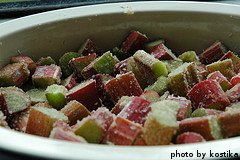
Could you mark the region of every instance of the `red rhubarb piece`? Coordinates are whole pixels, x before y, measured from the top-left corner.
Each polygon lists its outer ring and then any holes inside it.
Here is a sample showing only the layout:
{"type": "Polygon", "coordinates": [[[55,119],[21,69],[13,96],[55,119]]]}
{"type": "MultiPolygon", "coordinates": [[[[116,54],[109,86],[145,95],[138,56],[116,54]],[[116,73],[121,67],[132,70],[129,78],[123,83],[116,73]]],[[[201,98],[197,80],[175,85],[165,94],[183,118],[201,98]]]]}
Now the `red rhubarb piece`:
{"type": "Polygon", "coordinates": [[[227,79],[225,76],[223,76],[221,72],[217,71],[210,73],[207,78],[208,79],[216,80],[220,85],[224,91],[225,91],[231,88],[232,85],[231,84],[227,79]]]}
{"type": "Polygon", "coordinates": [[[26,130],[28,119],[29,118],[29,114],[30,110],[28,108],[27,110],[19,113],[13,116],[12,120],[11,118],[10,126],[11,128],[21,132],[25,132],[26,130]]]}
{"type": "Polygon", "coordinates": [[[200,55],[200,61],[205,64],[209,64],[218,60],[223,56],[226,51],[226,50],[222,43],[220,42],[216,42],[213,44],[202,53],[200,55]]]}
{"type": "Polygon", "coordinates": [[[87,56],[88,54],[95,53],[99,53],[99,49],[97,47],[91,39],[87,39],[81,46],[79,50],[78,49],[78,53],[83,54],[81,55],[87,56]]]}
{"type": "Polygon", "coordinates": [[[150,102],[153,102],[160,101],[160,97],[158,93],[154,91],[150,90],[146,90],[148,91],[144,91],[140,97],[150,102]]]}
{"type": "Polygon", "coordinates": [[[128,58],[126,59],[122,61],[121,61],[115,65],[115,67],[116,73],[121,74],[127,73],[129,71],[128,66],[128,62],[130,58],[128,58]]]}
{"type": "Polygon", "coordinates": [[[231,78],[230,82],[232,85],[233,86],[234,86],[239,83],[240,83],[240,73],[238,73],[238,74],[231,78]]]}
{"type": "Polygon", "coordinates": [[[121,49],[125,55],[126,58],[130,56],[136,52],[138,50],[143,49],[144,45],[145,42],[148,41],[148,38],[143,34],[137,31],[132,31],[126,38],[122,44],[121,47],[121,49]]]}
{"type": "Polygon", "coordinates": [[[122,117],[139,124],[144,125],[147,116],[151,109],[151,107],[149,105],[152,103],[139,97],[134,97],[131,102],[126,105],[118,115],[118,116],[122,117]]]}
{"type": "Polygon", "coordinates": [[[201,82],[200,82],[193,87],[189,92],[187,95],[191,101],[194,108],[195,109],[203,107],[204,108],[208,108],[224,110],[230,103],[229,99],[221,88],[219,84],[214,80],[205,80],[201,82]]]}
{"type": "Polygon", "coordinates": [[[222,61],[223,60],[227,59],[231,59],[234,67],[234,70],[237,74],[239,72],[240,66],[240,58],[232,52],[230,51],[229,51],[223,55],[220,60],[222,61]]]}
{"type": "Polygon", "coordinates": [[[142,127],[140,125],[130,121],[121,117],[117,117],[110,127],[104,140],[104,143],[110,144],[121,145],[132,145],[134,141],[138,135],[141,131],[142,127]]]}
{"type": "Polygon", "coordinates": [[[177,58],[171,51],[171,50],[166,47],[163,43],[158,44],[160,45],[155,46],[151,52],[151,56],[152,55],[156,58],[160,60],[172,60],[177,58]]]}
{"type": "Polygon", "coordinates": [[[227,97],[228,97],[231,102],[236,102],[240,100],[240,83],[237,84],[229,90],[227,91],[226,92],[227,97]]]}
{"type": "Polygon", "coordinates": [[[22,55],[17,55],[19,56],[15,56],[11,57],[10,62],[13,63],[26,63],[28,67],[28,69],[29,69],[31,73],[35,73],[34,72],[36,68],[36,64],[35,63],[30,57],[22,55]]]}
{"type": "Polygon", "coordinates": [[[147,146],[147,144],[143,137],[143,134],[139,134],[135,140],[133,144],[135,146],[147,146]]]}
{"type": "Polygon", "coordinates": [[[199,134],[194,132],[186,132],[184,133],[183,133],[179,135],[178,136],[176,142],[177,144],[181,144],[194,143],[207,141],[199,134]]]}
{"type": "Polygon", "coordinates": [[[114,78],[106,83],[106,90],[110,95],[113,101],[116,102],[123,96],[140,96],[142,93],[143,92],[140,86],[133,73],[132,72],[128,72],[128,73],[120,75],[119,75],[115,78],[114,78]]]}
{"type": "Polygon", "coordinates": [[[72,74],[60,83],[62,84],[62,85],[69,90],[76,86],[77,84],[77,78],[75,74],[74,73],[72,74]]]}
{"type": "Polygon", "coordinates": [[[97,91],[96,85],[96,81],[92,79],[85,81],[76,86],[70,90],[68,92],[66,95],[67,99],[70,100],[76,100],[81,103],[90,111],[94,110],[101,106],[101,104],[97,91]]]}
{"type": "Polygon", "coordinates": [[[111,112],[116,115],[120,113],[123,108],[129,103],[131,103],[131,102],[134,97],[134,96],[129,97],[127,96],[122,96],[121,99],[119,99],[115,106],[112,108],[111,112]]]}

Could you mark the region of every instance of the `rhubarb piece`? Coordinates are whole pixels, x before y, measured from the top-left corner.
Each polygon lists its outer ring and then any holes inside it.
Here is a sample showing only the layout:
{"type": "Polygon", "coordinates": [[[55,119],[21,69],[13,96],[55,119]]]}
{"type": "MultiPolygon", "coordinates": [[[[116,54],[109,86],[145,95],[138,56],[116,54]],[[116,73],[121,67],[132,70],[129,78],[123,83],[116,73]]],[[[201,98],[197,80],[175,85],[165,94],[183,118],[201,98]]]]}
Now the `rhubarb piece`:
{"type": "Polygon", "coordinates": [[[42,102],[44,103],[41,102],[36,104],[32,107],[40,107],[53,108],[48,102],[42,102]]]}
{"type": "Polygon", "coordinates": [[[137,31],[132,31],[126,38],[122,44],[121,47],[121,49],[125,55],[124,57],[127,58],[131,56],[133,54],[138,50],[143,49],[144,43],[148,41],[148,38],[143,34],[137,31]]]}
{"type": "Polygon", "coordinates": [[[234,70],[237,74],[238,73],[240,69],[240,58],[232,52],[230,51],[228,51],[228,52],[224,54],[222,58],[220,59],[221,61],[227,59],[231,59],[233,64],[234,70]]]}
{"type": "Polygon", "coordinates": [[[42,57],[36,62],[37,66],[41,66],[48,65],[56,64],[56,62],[51,58],[53,57],[48,56],[46,57],[42,57]]]}
{"type": "Polygon", "coordinates": [[[155,46],[151,52],[150,51],[151,55],[152,55],[159,60],[173,60],[178,58],[173,54],[171,50],[166,47],[163,43],[158,44],[160,45],[155,46]]]}
{"type": "Polygon", "coordinates": [[[158,93],[154,91],[153,91],[149,90],[151,91],[144,91],[140,97],[150,102],[155,102],[160,101],[160,97],[158,93]]]}
{"type": "Polygon", "coordinates": [[[180,121],[184,119],[189,118],[192,112],[192,110],[191,101],[188,100],[184,97],[176,97],[172,95],[170,95],[166,97],[166,100],[171,100],[175,101],[179,103],[180,107],[177,113],[177,120],[180,121]]]}
{"type": "Polygon", "coordinates": [[[84,79],[88,79],[93,77],[92,76],[98,73],[93,66],[94,66],[94,63],[98,60],[96,59],[92,62],[82,70],[81,74],[84,79]]]}
{"type": "Polygon", "coordinates": [[[83,42],[79,50],[78,49],[78,53],[83,55],[86,56],[89,54],[94,53],[95,53],[99,54],[99,50],[92,40],[90,39],[86,39],[88,40],[85,40],[84,44],[83,42]]]}
{"type": "Polygon", "coordinates": [[[216,116],[208,116],[204,117],[200,117],[184,119],[185,120],[180,121],[179,126],[180,133],[189,132],[195,132],[203,136],[207,141],[211,140],[220,139],[222,138],[221,128],[219,124],[218,120],[216,116]]]}
{"type": "Polygon", "coordinates": [[[199,61],[199,60],[198,56],[197,56],[195,51],[188,51],[186,52],[185,52],[180,55],[179,56],[178,58],[182,60],[184,62],[192,62],[199,61]]]}
{"type": "Polygon", "coordinates": [[[148,116],[143,129],[143,136],[145,140],[148,145],[165,145],[170,144],[171,141],[174,135],[177,133],[178,127],[177,119],[176,118],[177,112],[180,108],[179,103],[169,100],[164,100],[159,102],[153,103],[150,105],[152,109],[148,116]]]}
{"type": "Polygon", "coordinates": [[[89,115],[90,115],[90,113],[88,109],[83,105],[75,100],[72,100],[74,101],[70,101],[66,106],[65,104],[65,107],[61,109],[61,112],[68,117],[69,121],[69,124],[72,125],[76,124],[78,120],[81,121],[81,120],[89,115]]]}
{"type": "Polygon", "coordinates": [[[117,63],[114,67],[114,69],[115,69],[117,73],[122,74],[126,73],[130,71],[128,66],[128,62],[130,58],[128,58],[124,60],[117,63]]]}
{"type": "Polygon", "coordinates": [[[133,146],[147,146],[147,145],[143,137],[143,135],[141,132],[136,138],[133,144],[133,146]]]}
{"type": "Polygon", "coordinates": [[[185,144],[192,143],[203,142],[207,141],[199,134],[194,132],[185,132],[179,135],[178,136],[176,142],[178,144],[185,144]]]}
{"type": "Polygon", "coordinates": [[[165,64],[169,72],[171,72],[176,69],[183,64],[183,61],[179,60],[180,59],[176,59],[174,60],[169,60],[163,61],[165,64]]]}
{"type": "Polygon", "coordinates": [[[163,76],[167,76],[168,72],[166,65],[162,62],[150,55],[144,51],[142,50],[138,50],[133,56],[139,69],[142,74],[142,75],[147,82],[148,84],[152,84],[156,81],[158,77],[163,76]]]}
{"type": "Polygon", "coordinates": [[[227,80],[227,78],[222,75],[221,72],[217,71],[210,73],[207,78],[208,79],[216,80],[220,85],[223,90],[223,91],[227,91],[228,90],[232,87],[231,83],[227,80]]]}
{"type": "Polygon", "coordinates": [[[31,105],[31,101],[29,96],[19,88],[15,87],[9,87],[5,88],[0,88],[0,105],[1,109],[5,116],[9,116],[21,111],[25,110],[26,109],[31,105]]]}
{"type": "Polygon", "coordinates": [[[56,121],[53,125],[54,128],[53,129],[51,132],[49,137],[55,139],[63,140],[68,141],[74,142],[87,143],[87,141],[82,137],[75,135],[68,125],[68,124],[62,121],[56,121]]]}
{"type": "Polygon", "coordinates": [[[144,125],[147,116],[151,109],[150,106],[151,102],[150,102],[139,97],[134,97],[131,101],[131,102],[126,105],[121,111],[118,115],[119,116],[123,118],[125,118],[136,123],[138,123],[142,125],[144,125]]]}
{"type": "Polygon", "coordinates": [[[158,40],[146,43],[144,46],[144,49],[149,53],[151,53],[155,48],[161,44],[164,44],[165,43],[164,39],[160,39],[158,40]]]}
{"type": "Polygon", "coordinates": [[[32,76],[32,80],[33,84],[37,87],[45,88],[53,84],[60,84],[61,80],[61,68],[55,65],[52,65],[48,66],[38,66],[35,71],[35,72],[32,76]]]}
{"type": "Polygon", "coordinates": [[[206,79],[209,73],[207,70],[205,65],[201,63],[196,63],[196,68],[199,75],[201,75],[202,79],[202,80],[206,79]]]}
{"type": "Polygon", "coordinates": [[[238,73],[238,74],[232,77],[230,81],[231,85],[234,86],[239,83],[240,83],[240,73],[238,73]]]}
{"type": "Polygon", "coordinates": [[[222,132],[224,137],[230,137],[240,135],[240,125],[239,127],[240,119],[240,110],[238,109],[234,109],[236,110],[230,110],[226,112],[221,113],[218,117],[220,125],[221,125],[222,132]]]}
{"type": "Polygon", "coordinates": [[[211,46],[201,53],[199,57],[200,57],[200,61],[205,64],[209,64],[214,62],[218,60],[223,56],[226,51],[226,50],[222,43],[220,42],[216,42],[211,45],[211,46]]]}
{"type": "Polygon", "coordinates": [[[220,71],[229,81],[235,74],[232,61],[231,59],[225,59],[227,60],[219,61],[215,62],[206,66],[206,70],[207,69],[209,73],[211,73],[215,71],[220,71]]]}
{"type": "Polygon", "coordinates": [[[140,133],[142,128],[139,124],[135,123],[121,117],[117,117],[110,127],[103,141],[104,143],[118,145],[132,145],[137,137],[140,133]]]}
{"type": "Polygon", "coordinates": [[[124,60],[125,59],[125,55],[123,51],[117,47],[114,47],[112,50],[112,54],[118,58],[120,60],[124,60]]]}
{"type": "Polygon", "coordinates": [[[48,103],[56,109],[59,110],[64,107],[64,106],[66,103],[66,93],[69,91],[63,86],[54,84],[52,85],[47,87],[46,92],[45,90],[46,94],[46,97],[48,101],[48,103]]]}
{"type": "Polygon", "coordinates": [[[106,90],[107,92],[111,97],[114,102],[116,102],[123,96],[140,96],[142,93],[143,92],[136,79],[133,73],[132,72],[128,72],[128,73],[117,76],[117,77],[110,80],[106,83],[106,90]]]}
{"type": "Polygon", "coordinates": [[[230,89],[231,90],[226,91],[226,94],[228,98],[231,102],[236,102],[240,100],[240,83],[236,85],[230,89]]]}
{"type": "Polygon", "coordinates": [[[45,137],[49,137],[50,134],[52,129],[53,129],[53,125],[57,120],[61,120],[67,122],[68,120],[68,118],[62,113],[52,108],[40,107],[32,107],[30,111],[27,125],[26,129],[26,133],[45,137]]]}
{"type": "Polygon", "coordinates": [[[106,92],[106,85],[104,85],[108,82],[107,81],[111,80],[113,77],[109,75],[105,74],[96,74],[98,75],[94,75],[93,78],[96,82],[96,86],[99,97],[101,100],[103,105],[109,108],[110,110],[114,105],[114,104],[112,100],[110,95],[106,92]]]}
{"type": "Polygon", "coordinates": [[[6,118],[2,112],[1,110],[0,113],[0,127],[3,127],[8,128],[8,125],[6,121],[6,118]]]}
{"type": "Polygon", "coordinates": [[[82,77],[81,73],[83,69],[87,66],[94,60],[95,60],[97,55],[95,54],[97,53],[92,53],[94,54],[90,54],[85,56],[83,56],[71,59],[69,63],[70,63],[70,67],[71,66],[78,77],[82,77]]]}
{"type": "Polygon", "coordinates": [[[14,64],[9,64],[4,67],[0,69],[0,86],[4,87],[11,86],[15,86],[19,87],[29,79],[30,71],[28,69],[26,64],[24,63],[12,63],[14,64]]]}
{"type": "Polygon", "coordinates": [[[113,56],[111,52],[110,53],[109,51],[105,53],[95,61],[94,62],[93,68],[99,73],[105,74],[109,74],[113,73],[114,69],[114,67],[119,61],[116,56],[113,56]]]}
{"type": "Polygon", "coordinates": [[[96,121],[96,120],[89,116],[85,118],[81,121],[77,121],[79,122],[74,126],[73,130],[75,134],[82,137],[89,143],[100,143],[104,136],[104,134],[103,130],[100,126],[96,121]]]}
{"type": "Polygon", "coordinates": [[[211,115],[217,115],[223,112],[215,109],[211,109],[199,108],[195,110],[191,115],[191,117],[201,117],[211,115]]]}
{"type": "Polygon", "coordinates": [[[90,79],[88,80],[83,82],[73,88],[67,92],[66,96],[68,100],[76,100],[81,103],[90,111],[94,110],[101,106],[101,104],[97,91],[96,85],[96,81],[92,79],[90,79]]]}
{"type": "Polygon", "coordinates": [[[45,94],[45,90],[43,89],[33,89],[29,90],[25,93],[28,94],[30,96],[31,102],[33,105],[37,103],[44,102],[48,101],[47,100],[45,94]]]}
{"type": "Polygon", "coordinates": [[[59,60],[59,66],[60,66],[62,71],[63,77],[66,77],[72,74],[73,72],[72,68],[70,67],[69,63],[71,59],[76,58],[81,56],[81,54],[74,52],[68,52],[64,54],[59,60]]]}
{"type": "Polygon", "coordinates": [[[31,73],[35,73],[34,72],[36,68],[36,64],[35,63],[30,57],[22,55],[17,55],[19,56],[14,56],[10,58],[10,62],[13,63],[26,63],[28,68],[31,73]]]}
{"type": "Polygon", "coordinates": [[[192,103],[194,109],[201,108],[201,107],[206,108],[224,110],[230,103],[230,102],[228,98],[221,88],[219,84],[219,83],[214,80],[205,80],[195,85],[189,92],[187,96],[188,96],[192,103]]]}
{"type": "Polygon", "coordinates": [[[226,107],[225,111],[237,110],[240,109],[240,102],[235,102],[237,103],[232,103],[230,106],[226,107]]]}
{"type": "Polygon", "coordinates": [[[160,97],[160,101],[168,99],[166,98],[171,94],[169,93],[171,92],[167,91],[160,97]]]}
{"type": "Polygon", "coordinates": [[[160,76],[154,84],[150,85],[143,90],[146,91],[154,91],[161,95],[168,90],[168,86],[169,80],[167,77],[161,76],[160,76]]]}
{"type": "Polygon", "coordinates": [[[10,122],[10,126],[11,128],[21,132],[25,132],[26,130],[26,128],[29,116],[30,110],[31,109],[27,109],[27,110],[21,112],[13,116],[10,122]]]}
{"type": "Polygon", "coordinates": [[[111,112],[116,115],[120,113],[123,108],[129,103],[131,103],[131,102],[134,97],[135,96],[128,97],[130,96],[122,96],[118,101],[114,107],[112,108],[111,112]]]}
{"type": "Polygon", "coordinates": [[[62,81],[61,84],[62,85],[69,90],[76,86],[77,84],[77,76],[76,78],[75,74],[71,74],[71,75],[62,81]]]}

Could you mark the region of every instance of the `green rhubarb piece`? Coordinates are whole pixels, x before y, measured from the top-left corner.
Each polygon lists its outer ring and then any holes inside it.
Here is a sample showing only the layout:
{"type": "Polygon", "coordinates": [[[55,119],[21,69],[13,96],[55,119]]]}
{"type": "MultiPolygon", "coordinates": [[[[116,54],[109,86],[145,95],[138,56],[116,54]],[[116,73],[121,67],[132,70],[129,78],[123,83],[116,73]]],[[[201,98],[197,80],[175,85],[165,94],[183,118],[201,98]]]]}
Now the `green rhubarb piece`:
{"type": "Polygon", "coordinates": [[[76,130],[74,131],[76,135],[83,137],[87,142],[92,143],[100,143],[103,137],[103,131],[102,129],[96,121],[90,117],[86,117],[80,122],[76,125],[76,130]]]}
{"type": "Polygon", "coordinates": [[[54,108],[59,110],[64,107],[65,103],[66,105],[66,100],[65,96],[68,90],[63,86],[54,84],[52,85],[47,87],[46,92],[45,90],[46,94],[46,97],[50,105],[54,107],[54,108]]]}
{"type": "Polygon", "coordinates": [[[178,102],[177,102],[170,100],[164,100],[162,101],[153,103],[150,105],[151,109],[151,110],[144,125],[143,132],[143,136],[145,140],[148,145],[165,145],[170,144],[171,141],[173,137],[177,132],[179,126],[176,117],[178,111],[180,107],[178,102]]]}
{"type": "Polygon", "coordinates": [[[208,115],[205,110],[206,109],[200,108],[196,109],[191,115],[191,117],[200,117],[207,116],[208,115]]]}
{"type": "Polygon", "coordinates": [[[235,75],[232,61],[231,59],[226,59],[222,61],[218,61],[210,64],[206,66],[207,71],[211,73],[215,71],[219,71],[229,80],[235,75]]]}
{"type": "Polygon", "coordinates": [[[212,135],[214,138],[215,139],[222,139],[223,137],[221,129],[217,116],[208,116],[208,119],[212,135]]]}
{"type": "Polygon", "coordinates": [[[198,56],[197,56],[195,51],[188,51],[183,53],[179,56],[179,60],[180,59],[184,62],[190,62],[199,61],[199,60],[198,56]]]}
{"type": "Polygon", "coordinates": [[[40,103],[42,102],[46,102],[47,100],[45,94],[45,90],[43,89],[33,89],[29,90],[26,92],[30,97],[32,104],[40,103]]]}
{"type": "Polygon", "coordinates": [[[154,91],[160,94],[161,95],[168,90],[168,81],[169,81],[167,77],[161,76],[160,76],[155,83],[151,85],[144,89],[145,91],[150,90],[154,91]]]}
{"type": "Polygon", "coordinates": [[[55,64],[57,63],[51,58],[53,57],[48,56],[46,57],[42,57],[37,61],[37,65],[41,66],[55,64]]]}
{"type": "Polygon", "coordinates": [[[82,56],[78,53],[74,52],[68,52],[64,54],[59,60],[59,66],[61,67],[63,76],[66,77],[72,74],[73,72],[72,68],[69,66],[69,62],[72,58],[76,58],[82,56]]]}
{"type": "Polygon", "coordinates": [[[158,40],[146,43],[144,46],[144,48],[146,51],[150,53],[154,48],[155,47],[162,43],[165,43],[164,39],[160,39],[158,40]]]}
{"type": "Polygon", "coordinates": [[[178,59],[174,60],[167,60],[163,61],[167,67],[168,71],[171,72],[176,69],[183,64],[183,61],[182,61],[178,59]]]}
{"type": "Polygon", "coordinates": [[[238,103],[234,103],[227,107],[226,107],[225,111],[230,112],[236,110],[240,110],[240,102],[236,102],[238,103]]]}
{"type": "Polygon", "coordinates": [[[105,53],[100,57],[95,62],[93,66],[94,69],[99,73],[107,74],[111,74],[114,70],[115,63],[116,65],[119,61],[115,55],[114,57],[110,51],[109,51],[105,53]]]}

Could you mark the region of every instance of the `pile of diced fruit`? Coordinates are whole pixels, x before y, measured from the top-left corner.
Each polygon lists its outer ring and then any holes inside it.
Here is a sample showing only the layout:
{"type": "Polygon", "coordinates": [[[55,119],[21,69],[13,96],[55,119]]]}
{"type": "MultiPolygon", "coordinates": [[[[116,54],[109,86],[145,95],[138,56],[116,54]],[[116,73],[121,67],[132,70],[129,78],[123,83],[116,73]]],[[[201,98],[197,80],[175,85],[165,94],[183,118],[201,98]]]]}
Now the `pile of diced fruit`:
{"type": "Polygon", "coordinates": [[[0,126],[29,134],[74,142],[122,145],[163,145],[202,142],[232,137],[240,135],[240,87],[240,58],[232,52],[227,50],[221,42],[214,43],[198,55],[193,51],[187,51],[177,56],[168,49],[164,40],[150,41],[147,36],[137,31],[131,31],[120,46],[106,52],[101,51],[91,39],[87,39],[81,46],[78,52],[66,52],[57,62],[49,56],[40,58],[36,63],[30,57],[23,55],[17,55],[10,58],[10,63],[0,69],[0,126]]]}

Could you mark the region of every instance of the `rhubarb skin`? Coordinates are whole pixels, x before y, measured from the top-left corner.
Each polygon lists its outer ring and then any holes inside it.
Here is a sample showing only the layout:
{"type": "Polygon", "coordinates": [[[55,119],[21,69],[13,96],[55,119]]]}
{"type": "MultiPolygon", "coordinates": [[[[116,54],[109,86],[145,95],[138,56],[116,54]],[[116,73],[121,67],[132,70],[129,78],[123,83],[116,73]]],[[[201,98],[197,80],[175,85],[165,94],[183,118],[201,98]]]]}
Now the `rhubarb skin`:
{"type": "Polygon", "coordinates": [[[224,91],[225,91],[229,90],[232,86],[232,85],[227,79],[227,78],[222,75],[221,72],[217,71],[210,73],[207,78],[208,79],[216,80],[220,85],[223,90],[224,91]]]}
{"type": "Polygon", "coordinates": [[[82,44],[78,51],[78,53],[83,55],[86,56],[93,53],[97,53],[99,56],[100,51],[93,41],[92,40],[88,38],[89,39],[85,40],[84,44],[83,42],[82,44]]]}
{"type": "Polygon", "coordinates": [[[36,63],[37,66],[41,66],[48,65],[56,64],[56,62],[51,58],[53,57],[48,56],[46,57],[41,57],[36,63]]]}
{"type": "Polygon", "coordinates": [[[121,117],[117,117],[108,130],[103,142],[108,144],[121,145],[132,145],[137,137],[141,131],[142,127],[140,125],[130,121],[121,117]]]}
{"type": "Polygon", "coordinates": [[[143,92],[140,86],[133,73],[132,72],[128,72],[128,73],[120,75],[116,76],[118,77],[112,79],[106,83],[106,90],[107,92],[111,97],[114,102],[116,102],[123,96],[140,96],[143,92]]]}
{"type": "Polygon", "coordinates": [[[21,112],[13,116],[10,122],[9,123],[11,128],[13,129],[21,132],[25,132],[26,130],[26,128],[28,121],[30,110],[31,109],[27,109],[27,110],[21,112]]]}
{"type": "Polygon", "coordinates": [[[239,72],[240,68],[240,58],[231,51],[229,51],[223,55],[220,60],[222,61],[223,60],[227,59],[231,59],[233,63],[234,70],[237,74],[239,72]]]}
{"type": "Polygon", "coordinates": [[[178,136],[176,140],[176,143],[179,144],[183,144],[194,143],[203,142],[207,141],[199,134],[194,132],[186,132],[184,133],[183,133],[179,135],[178,136]]]}
{"type": "Polygon", "coordinates": [[[85,81],[76,86],[67,92],[66,96],[69,101],[72,100],[76,100],[81,103],[90,111],[94,110],[101,106],[101,104],[97,91],[96,85],[96,81],[92,79],[85,81]]]}
{"type": "Polygon", "coordinates": [[[62,85],[69,90],[76,86],[77,84],[77,77],[74,73],[72,74],[61,82],[61,86],[62,85]]]}
{"type": "Polygon", "coordinates": [[[78,120],[80,121],[84,118],[90,115],[90,113],[88,109],[83,105],[77,101],[76,100],[72,100],[74,101],[71,101],[61,109],[61,112],[68,117],[69,123],[71,125],[72,125],[76,124],[78,120]]]}
{"type": "Polygon", "coordinates": [[[237,84],[229,90],[227,91],[226,92],[227,97],[228,97],[231,102],[236,102],[240,100],[240,83],[237,84]]]}
{"type": "Polygon", "coordinates": [[[129,72],[127,71],[131,71],[128,69],[128,62],[130,58],[128,58],[124,60],[119,62],[116,64],[115,63],[114,69],[115,67],[115,72],[118,74],[123,74],[129,72]]]}
{"type": "Polygon", "coordinates": [[[125,118],[133,122],[138,123],[142,125],[144,125],[145,122],[148,114],[151,110],[150,104],[152,103],[139,97],[134,97],[131,102],[126,105],[118,115],[119,116],[123,118],[125,118]]]}
{"type": "Polygon", "coordinates": [[[163,43],[158,44],[160,45],[155,46],[151,52],[151,56],[152,55],[156,58],[160,60],[173,60],[178,58],[173,54],[171,50],[166,47],[163,43]]]}
{"type": "Polygon", "coordinates": [[[121,49],[125,55],[124,57],[127,58],[131,56],[133,54],[138,50],[143,49],[144,43],[148,41],[148,38],[143,34],[137,31],[131,31],[129,35],[128,35],[124,41],[121,46],[121,49]]]}
{"type": "Polygon", "coordinates": [[[210,47],[203,51],[203,53],[201,53],[199,57],[200,57],[200,61],[204,64],[209,64],[218,60],[223,56],[226,51],[226,50],[222,43],[220,42],[216,42],[214,43],[213,43],[210,47]]]}
{"type": "Polygon", "coordinates": [[[134,97],[135,96],[128,97],[130,96],[122,96],[115,105],[112,109],[111,112],[116,115],[118,115],[121,111],[127,104],[131,102],[134,97]]]}
{"type": "Polygon", "coordinates": [[[187,95],[191,101],[194,109],[201,108],[201,107],[206,108],[210,108],[214,109],[225,110],[226,106],[228,106],[230,103],[229,99],[221,88],[219,84],[214,80],[205,80],[197,84],[189,91],[187,95]]]}
{"type": "Polygon", "coordinates": [[[36,64],[30,57],[22,55],[17,55],[19,56],[13,56],[10,58],[10,62],[13,63],[26,63],[30,72],[33,74],[36,68],[36,64]]]}
{"type": "Polygon", "coordinates": [[[238,73],[238,74],[231,78],[230,82],[232,86],[234,86],[239,83],[240,83],[240,73],[238,73]]]}

